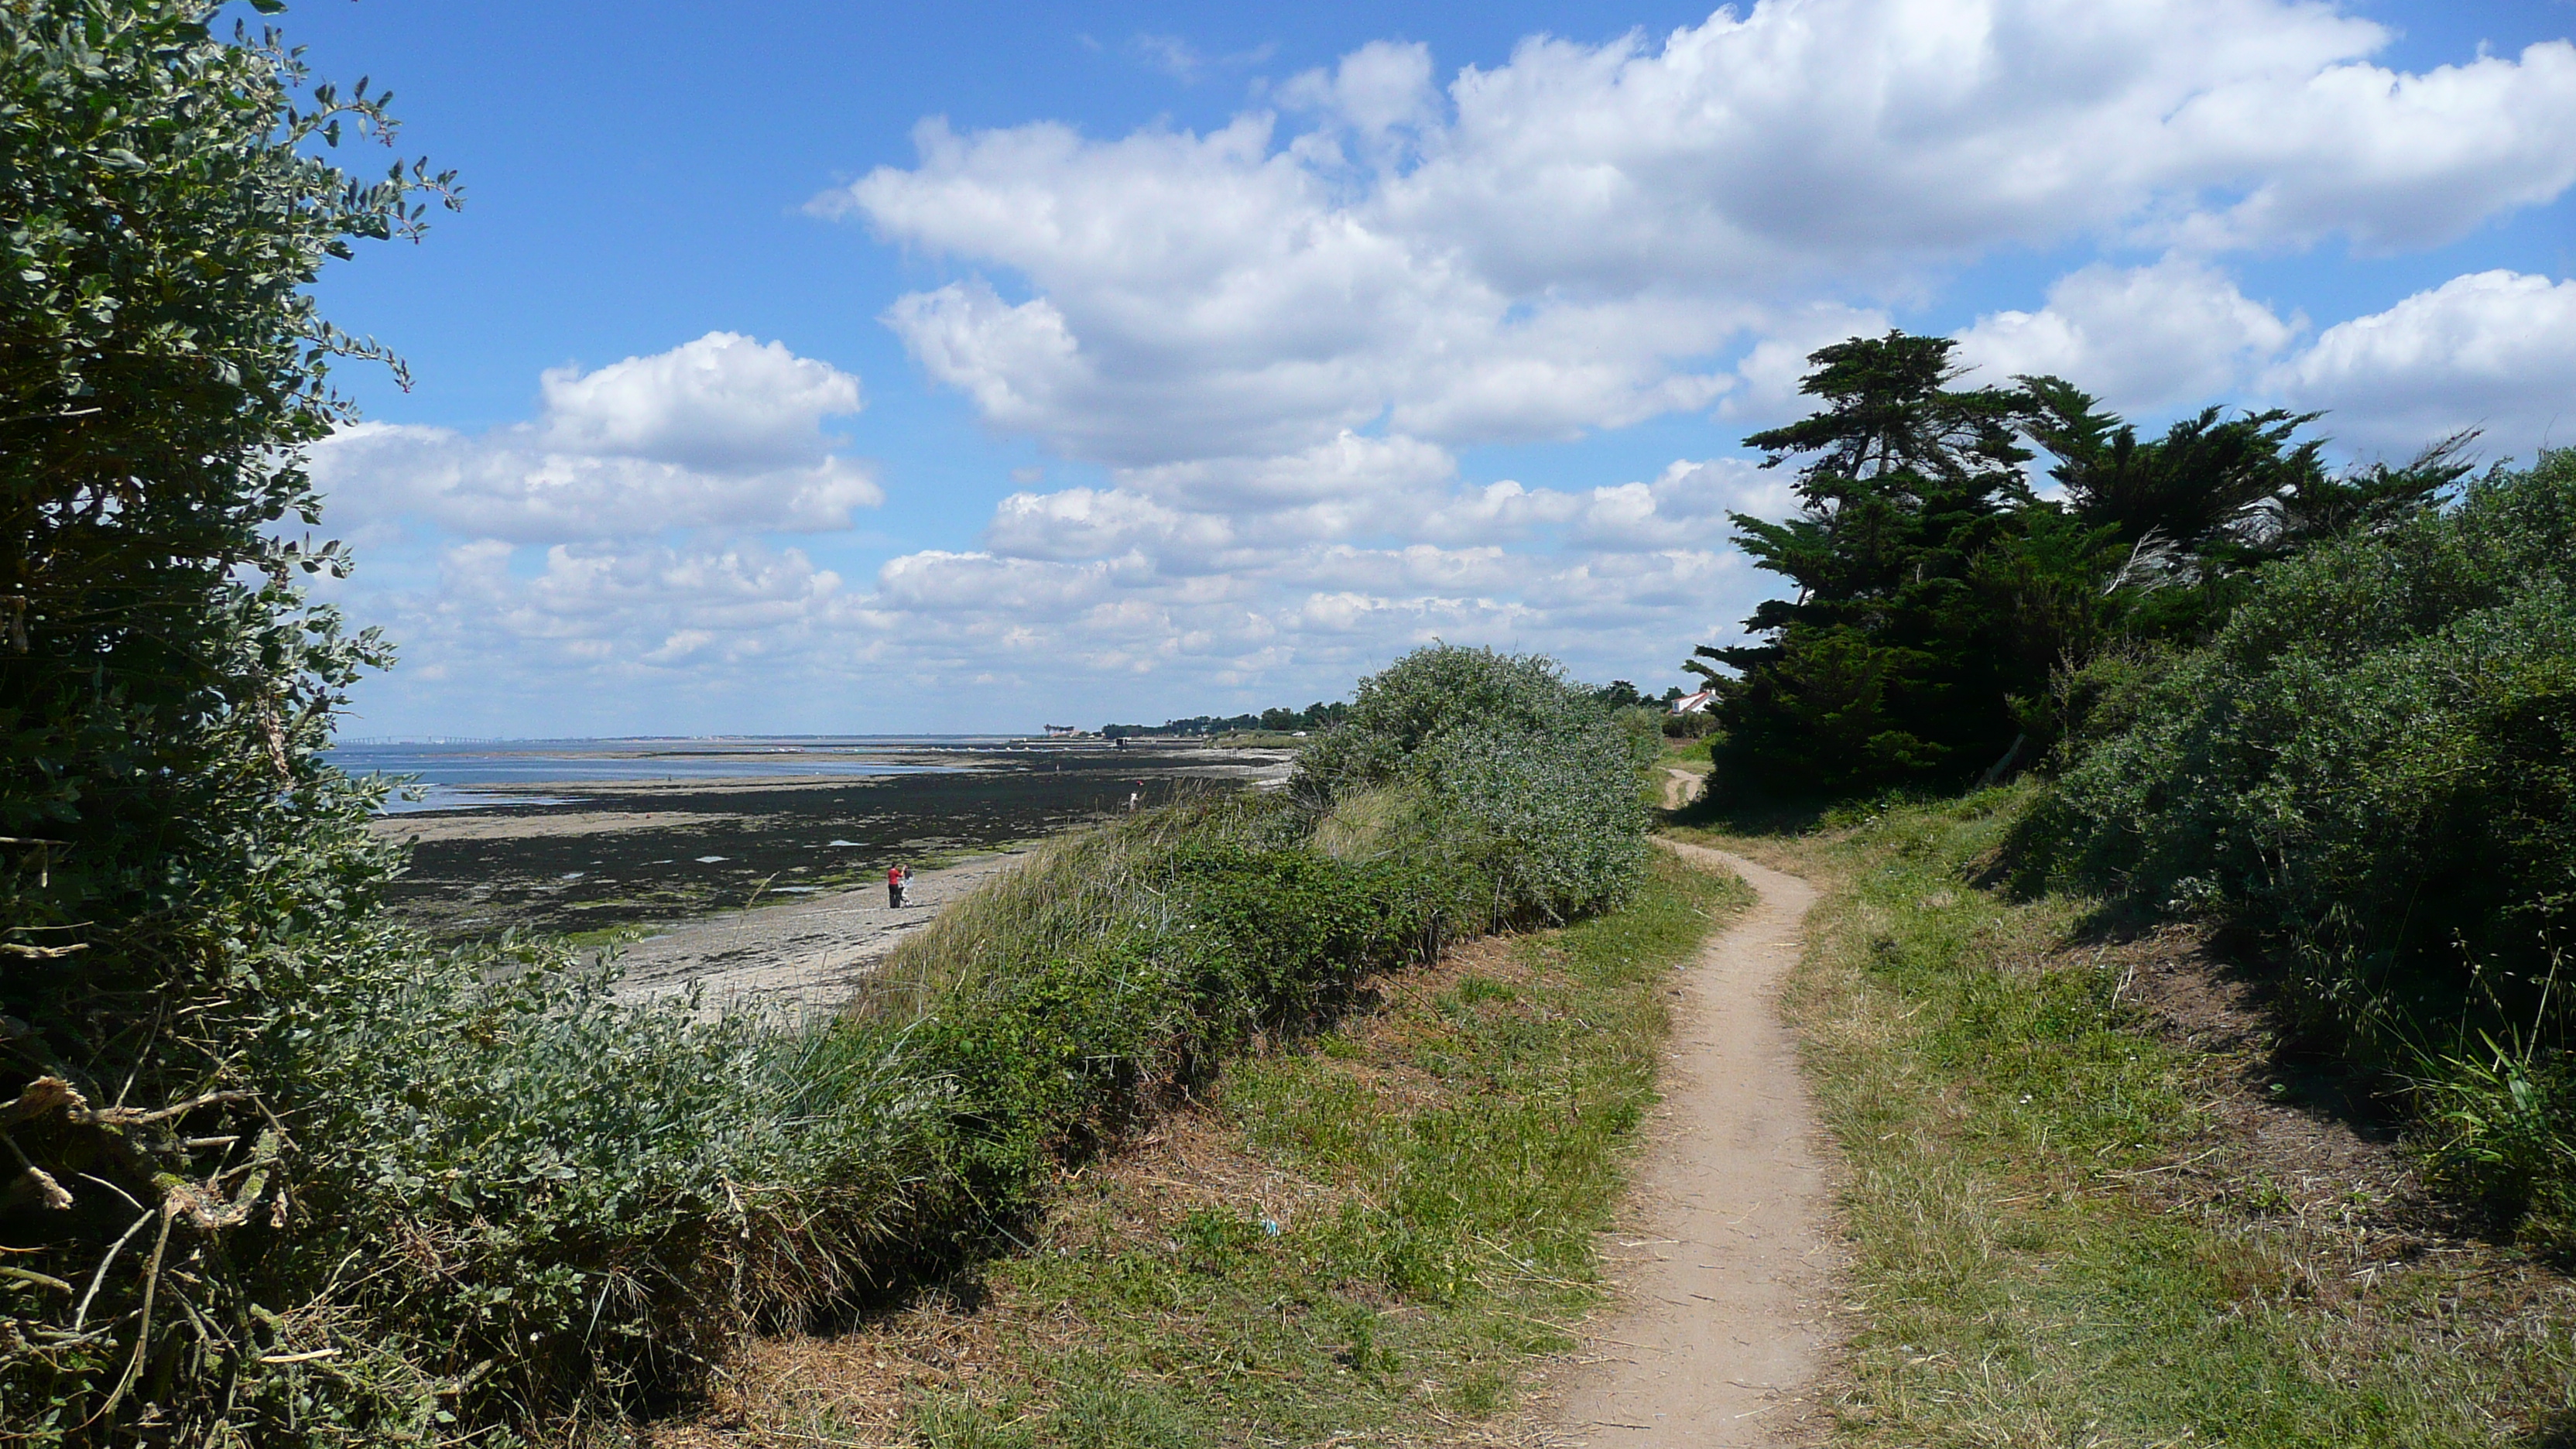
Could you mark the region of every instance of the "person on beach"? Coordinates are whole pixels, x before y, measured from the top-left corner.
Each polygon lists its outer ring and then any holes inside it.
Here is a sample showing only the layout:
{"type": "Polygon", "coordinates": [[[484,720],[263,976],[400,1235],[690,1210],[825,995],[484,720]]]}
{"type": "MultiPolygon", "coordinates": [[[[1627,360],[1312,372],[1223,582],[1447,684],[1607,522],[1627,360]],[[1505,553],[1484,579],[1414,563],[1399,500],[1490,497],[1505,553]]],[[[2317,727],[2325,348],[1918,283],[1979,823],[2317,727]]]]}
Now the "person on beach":
{"type": "Polygon", "coordinates": [[[888,901],[890,908],[902,908],[904,904],[904,895],[909,873],[906,867],[899,864],[888,867],[887,880],[888,901]]]}

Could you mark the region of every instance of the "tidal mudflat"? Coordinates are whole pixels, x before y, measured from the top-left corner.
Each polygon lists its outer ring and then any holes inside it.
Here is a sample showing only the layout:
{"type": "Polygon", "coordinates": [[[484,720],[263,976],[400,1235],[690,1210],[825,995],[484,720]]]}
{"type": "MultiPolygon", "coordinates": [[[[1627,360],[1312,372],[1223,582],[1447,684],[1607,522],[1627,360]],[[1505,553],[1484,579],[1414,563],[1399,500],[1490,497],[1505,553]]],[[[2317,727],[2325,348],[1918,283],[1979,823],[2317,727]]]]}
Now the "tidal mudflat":
{"type": "Polygon", "coordinates": [[[929,869],[1009,849],[1128,807],[1131,797],[1151,806],[1187,789],[1243,787],[1284,777],[1286,752],[1147,745],[1121,749],[1081,740],[1062,743],[913,744],[871,751],[907,773],[701,775],[667,779],[513,779],[481,788],[478,808],[417,810],[380,819],[380,832],[414,842],[410,869],[389,891],[393,908],[443,941],[469,940],[503,932],[651,934],[693,918],[769,907],[872,887],[881,906],[884,871],[898,861],[929,869]]]}

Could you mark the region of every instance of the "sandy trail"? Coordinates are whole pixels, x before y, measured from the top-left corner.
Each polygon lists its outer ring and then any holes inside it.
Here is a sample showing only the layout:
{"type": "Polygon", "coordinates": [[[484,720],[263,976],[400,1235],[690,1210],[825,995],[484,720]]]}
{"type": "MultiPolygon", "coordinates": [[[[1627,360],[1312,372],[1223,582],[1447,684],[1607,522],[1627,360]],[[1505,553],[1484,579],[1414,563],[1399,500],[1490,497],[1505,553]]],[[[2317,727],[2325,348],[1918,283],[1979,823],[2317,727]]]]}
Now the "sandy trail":
{"type": "MultiPolygon", "coordinates": [[[[1682,973],[1664,1100],[1632,1201],[1632,1219],[1611,1250],[1621,1299],[1592,1326],[1585,1374],[1574,1381],[1559,1414],[1564,1438],[1597,1449],[1719,1449],[1784,1443],[1773,1424],[1792,1416],[1791,1402],[1821,1369],[1826,1349],[1826,1184],[1793,1036],[1776,1014],[1779,985],[1801,949],[1801,922],[1816,894],[1807,882],[1704,847],[1666,842],[1686,859],[1739,873],[1761,900],[1682,973]]],[[[1699,776],[1676,770],[1667,795],[1677,806],[1699,783],[1699,776]]]]}
{"type": "Polygon", "coordinates": [[[705,1005],[832,1011],[849,1002],[864,977],[905,936],[934,920],[943,906],[1026,856],[1023,850],[981,857],[945,869],[917,872],[902,910],[889,908],[883,885],[782,900],[777,904],[669,925],[657,935],[618,949],[617,958],[625,972],[616,992],[623,999],[644,1000],[678,994],[694,982],[703,984],[705,1005]]]}

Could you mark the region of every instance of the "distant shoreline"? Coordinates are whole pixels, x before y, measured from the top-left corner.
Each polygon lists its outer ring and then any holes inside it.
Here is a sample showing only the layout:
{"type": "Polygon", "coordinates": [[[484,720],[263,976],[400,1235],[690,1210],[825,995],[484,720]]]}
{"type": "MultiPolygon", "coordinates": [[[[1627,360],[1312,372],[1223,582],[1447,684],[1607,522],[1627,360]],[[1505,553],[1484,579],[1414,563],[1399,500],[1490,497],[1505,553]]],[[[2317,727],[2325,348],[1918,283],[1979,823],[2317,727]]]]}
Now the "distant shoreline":
{"type": "Polygon", "coordinates": [[[816,736],[745,736],[716,739],[588,738],[513,742],[344,743],[322,753],[326,761],[352,775],[409,779],[421,798],[389,795],[381,813],[402,815],[525,804],[560,805],[615,784],[697,782],[710,788],[756,781],[850,778],[974,767],[975,758],[1100,746],[1097,741],[1048,741],[1024,737],[816,736]]]}
{"type": "Polygon", "coordinates": [[[824,895],[880,882],[890,864],[933,865],[1017,847],[1141,803],[1161,803],[1188,789],[1256,785],[1285,778],[1293,751],[1214,748],[1203,744],[1022,741],[982,750],[942,750],[938,768],[869,773],[602,779],[525,779],[481,787],[488,797],[467,808],[434,808],[379,817],[374,828],[382,838],[414,841],[411,869],[388,890],[398,914],[444,941],[474,940],[510,930],[601,940],[729,912],[784,897],[824,895]]]}

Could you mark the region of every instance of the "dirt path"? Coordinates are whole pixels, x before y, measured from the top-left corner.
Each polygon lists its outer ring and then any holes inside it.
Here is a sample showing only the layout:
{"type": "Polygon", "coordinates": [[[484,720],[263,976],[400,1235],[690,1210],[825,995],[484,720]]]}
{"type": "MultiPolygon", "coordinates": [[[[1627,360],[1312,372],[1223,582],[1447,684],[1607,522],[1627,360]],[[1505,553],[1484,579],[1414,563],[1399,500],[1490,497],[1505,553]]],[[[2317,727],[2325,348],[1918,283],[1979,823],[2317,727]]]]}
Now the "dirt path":
{"type": "MultiPolygon", "coordinates": [[[[1597,1449],[1718,1449],[1781,1444],[1773,1425],[1793,1416],[1792,1401],[1820,1370],[1826,1347],[1826,1183],[1814,1144],[1815,1126],[1789,1029],[1777,1018],[1776,992],[1800,949],[1802,920],[1816,892],[1804,881],[1704,847],[1667,842],[1686,859],[1739,873],[1761,900],[1683,972],[1663,1105],[1633,1199],[1630,1222],[1612,1249],[1622,1299],[1593,1324],[1585,1373],[1574,1381],[1560,1412],[1563,1437],[1597,1449]]],[[[1667,797],[1685,799],[1699,777],[1674,770],[1667,797]]]]}
{"type": "Polygon", "coordinates": [[[889,908],[883,885],[782,900],[777,904],[670,925],[657,934],[617,950],[624,973],[618,996],[635,1001],[677,994],[693,983],[703,984],[705,1005],[834,1010],[854,996],[859,980],[906,935],[935,919],[942,907],[988,877],[1024,858],[1025,851],[976,858],[947,869],[917,872],[904,909],[889,908]]]}

